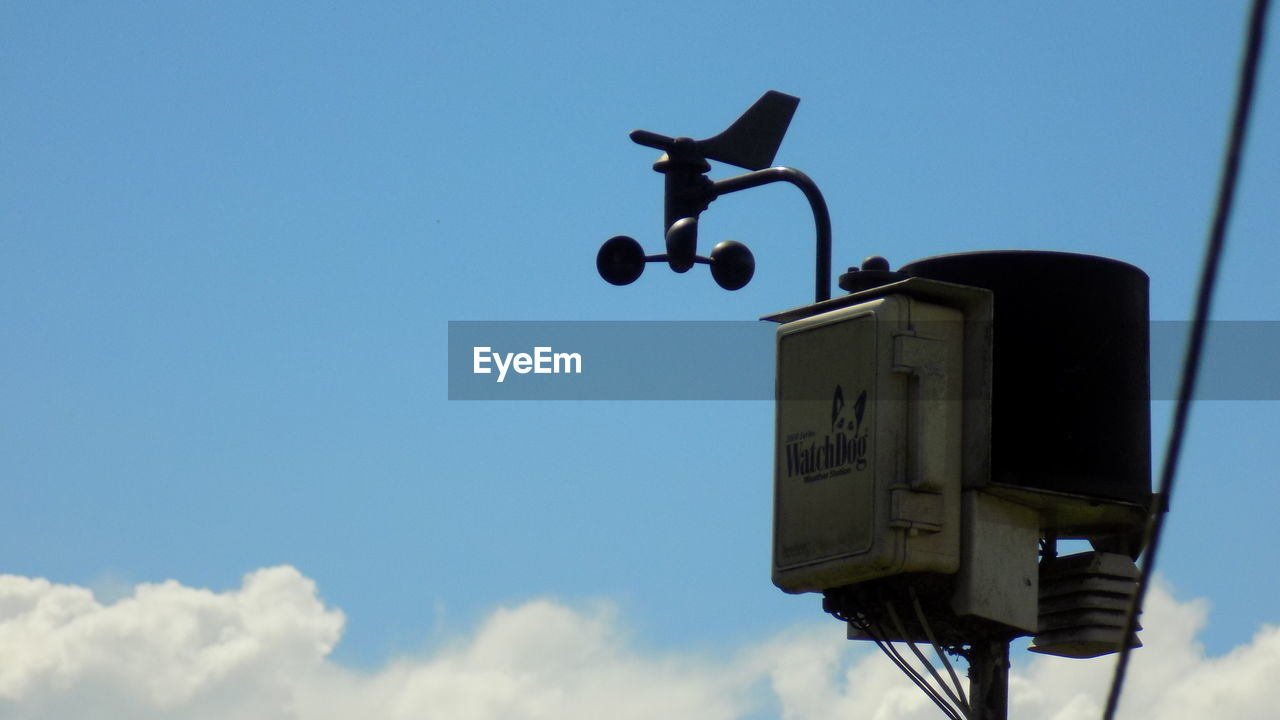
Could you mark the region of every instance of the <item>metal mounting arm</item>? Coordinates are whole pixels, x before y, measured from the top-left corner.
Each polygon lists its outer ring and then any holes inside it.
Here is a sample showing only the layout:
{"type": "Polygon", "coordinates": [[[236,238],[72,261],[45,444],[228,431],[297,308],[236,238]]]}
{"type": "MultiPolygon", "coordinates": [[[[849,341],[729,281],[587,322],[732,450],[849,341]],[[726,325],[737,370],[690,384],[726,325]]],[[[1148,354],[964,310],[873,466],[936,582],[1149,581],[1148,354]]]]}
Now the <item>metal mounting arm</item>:
{"type": "Polygon", "coordinates": [[[816,234],[815,287],[815,303],[831,298],[831,228],[829,212],[823,196],[813,180],[803,172],[793,168],[778,166],[712,182],[708,190],[712,200],[726,194],[775,182],[784,181],[793,184],[804,193],[810,204],[814,217],[816,234]]]}

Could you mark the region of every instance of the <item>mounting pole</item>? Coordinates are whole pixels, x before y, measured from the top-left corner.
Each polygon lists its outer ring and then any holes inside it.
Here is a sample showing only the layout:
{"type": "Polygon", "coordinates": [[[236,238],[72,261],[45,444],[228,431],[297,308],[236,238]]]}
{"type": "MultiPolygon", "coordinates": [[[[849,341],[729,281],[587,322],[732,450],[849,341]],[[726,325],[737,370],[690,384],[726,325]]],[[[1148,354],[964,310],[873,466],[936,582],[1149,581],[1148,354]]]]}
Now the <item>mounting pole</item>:
{"type": "Polygon", "coordinates": [[[972,720],[1007,720],[1008,704],[1009,647],[1010,643],[1008,637],[985,637],[973,642],[970,647],[970,693],[969,697],[972,710],[972,720]]]}

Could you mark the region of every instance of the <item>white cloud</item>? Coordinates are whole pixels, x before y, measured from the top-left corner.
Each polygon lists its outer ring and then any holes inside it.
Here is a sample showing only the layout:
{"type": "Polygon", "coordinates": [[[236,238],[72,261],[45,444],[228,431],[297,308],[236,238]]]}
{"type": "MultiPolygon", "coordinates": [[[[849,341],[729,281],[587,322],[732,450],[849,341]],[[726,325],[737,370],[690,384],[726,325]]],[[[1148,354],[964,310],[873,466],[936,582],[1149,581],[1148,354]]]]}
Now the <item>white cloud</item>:
{"type": "MultiPolygon", "coordinates": [[[[614,609],[606,603],[576,609],[548,600],[537,600],[496,612],[469,636],[420,657],[400,658],[373,672],[353,671],[327,658],[342,633],[343,614],[318,600],[315,584],[290,567],[276,567],[250,573],[238,589],[218,594],[170,582],[140,585],[111,604],[99,603],[88,589],[17,576],[0,576],[0,718],[18,720],[54,718],[297,718],[306,720],[432,718],[455,720],[688,718],[699,720],[770,717],[798,720],[838,717],[904,720],[942,717],[938,711],[883,658],[864,645],[845,641],[839,624],[829,620],[794,629],[722,657],[708,657],[678,647],[661,653],[635,649],[614,609]]],[[[1146,647],[1134,656],[1121,717],[1200,718],[1213,714],[1234,719],[1272,717],[1280,696],[1280,629],[1264,627],[1251,642],[1222,657],[1207,658],[1195,639],[1208,617],[1204,601],[1176,602],[1165,587],[1155,588],[1144,617],[1146,647]]],[[[1080,661],[1020,656],[1011,681],[1012,716],[1032,720],[1097,719],[1114,660],[1080,661]]]]}
{"type": "MultiPolygon", "coordinates": [[[[9,575],[0,576],[0,717],[207,717],[216,708],[237,707],[241,701],[269,703],[288,696],[298,679],[315,675],[340,636],[344,620],[341,612],[325,609],[317,597],[314,584],[292,568],[272,568],[248,574],[238,591],[221,593],[186,587],[173,581],[138,585],[130,595],[104,607],[88,589],[9,575]]],[[[265,717],[281,717],[278,706],[257,714],[265,717]]]]}

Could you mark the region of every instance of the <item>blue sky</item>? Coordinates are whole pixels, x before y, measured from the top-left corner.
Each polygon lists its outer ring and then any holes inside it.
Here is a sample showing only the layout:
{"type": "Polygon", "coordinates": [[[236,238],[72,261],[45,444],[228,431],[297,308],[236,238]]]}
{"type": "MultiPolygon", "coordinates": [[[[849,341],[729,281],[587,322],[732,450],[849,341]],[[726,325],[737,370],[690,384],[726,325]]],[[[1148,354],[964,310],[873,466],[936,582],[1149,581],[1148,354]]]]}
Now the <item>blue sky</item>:
{"type": "MultiPolygon", "coordinates": [[[[1244,24],[1244,3],[692,4],[119,3],[88,7],[65,3],[10,3],[0,10],[0,447],[0,572],[94,589],[106,603],[152,581],[225,591],[257,568],[295,566],[347,620],[334,661],[364,670],[449,643],[500,608],[545,598],[569,604],[615,602],[643,648],[714,654],[822,617],[818,598],[785,596],[769,583],[771,407],[767,402],[449,402],[445,383],[448,320],[744,320],[810,301],[813,225],[802,194],[781,184],[720,199],[702,218],[703,243],[740,239],[756,252],[757,278],[741,292],[721,292],[700,267],[683,276],[653,265],[635,285],[615,289],[594,273],[595,249],[612,234],[633,234],[652,253],[661,245],[661,179],[649,169],[657,153],[627,140],[632,128],[702,137],[718,131],[768,88],[803,98],[776,162],[806,171],[830,203],[837,268],[879,253],[896,265],[937,253],[998,248],[1051,249],[1108,255],[1148,271],[1153,319],[1187,318],[1218,177],[1244,24]]],[[[1277,403],[1208,401],[1196,405],[1160,570],[1178,599],[1210,602],[1203,646],[1223,654],[1280,619],[1269,550],[1279,544],[1273,450],[1280,414],[1277,403]]],[[[1214,317],[1280,321],[1276,228],[1280,226],[1280,49],[1268,48],[1214,317]]],[[[1169,406],[1153,407],[1157,465],[1169,406]]]]}

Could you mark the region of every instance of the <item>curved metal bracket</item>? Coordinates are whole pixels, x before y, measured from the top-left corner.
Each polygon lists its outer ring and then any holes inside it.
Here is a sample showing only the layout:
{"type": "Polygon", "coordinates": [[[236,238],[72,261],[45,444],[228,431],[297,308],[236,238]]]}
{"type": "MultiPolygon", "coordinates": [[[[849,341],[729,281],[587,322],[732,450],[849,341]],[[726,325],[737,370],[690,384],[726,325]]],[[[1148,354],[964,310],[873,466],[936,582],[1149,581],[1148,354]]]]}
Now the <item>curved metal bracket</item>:
{"type": "Polygon", "coordinates": [[[814,218],[816,235],[815,284],[815,303],[831,298],[831,258],[832,248],[830,216],[824,197],[812,179],[803,172],[793,168],[778,166],[712,182],[708,190],[711,200],[726,194],[779,181],[789,182],[799,188],[809,201],[814,218]]]}

